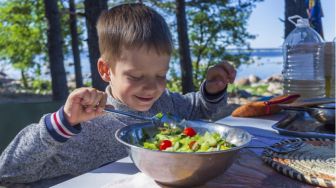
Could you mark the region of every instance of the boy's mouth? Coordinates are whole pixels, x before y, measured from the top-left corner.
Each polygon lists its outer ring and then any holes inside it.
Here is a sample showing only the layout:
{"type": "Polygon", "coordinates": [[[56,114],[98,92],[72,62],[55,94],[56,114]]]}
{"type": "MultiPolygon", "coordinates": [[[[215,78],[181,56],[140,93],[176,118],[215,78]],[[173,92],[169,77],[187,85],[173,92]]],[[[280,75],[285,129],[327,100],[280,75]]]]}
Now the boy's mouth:
{"type": "Polygon", "coordinates": [[[136,98],[143,102],[149,102],[153,100],[155,98],[153,97],[143,97],[135,96],[136,98]]]}

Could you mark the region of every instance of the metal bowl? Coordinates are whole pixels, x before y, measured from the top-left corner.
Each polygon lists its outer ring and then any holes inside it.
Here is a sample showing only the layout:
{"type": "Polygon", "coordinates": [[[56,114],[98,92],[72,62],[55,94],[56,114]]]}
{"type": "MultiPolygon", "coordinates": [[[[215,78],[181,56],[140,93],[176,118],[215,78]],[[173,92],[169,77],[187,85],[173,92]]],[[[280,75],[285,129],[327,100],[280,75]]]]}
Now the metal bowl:
{"type": "Polygon", "coordinates": [[[219,124],[200,121],[188,121],[188,126],[192,127],[199,133],[203,135],[206,131],[211,132],[218,132],[229,142],[237,146],[225,151],[195,153],[173,152],[156,151],[142,148],[140,144],[145,139],[144,131],[151,136],[157,133],[157,126],[150,123],[135,124],[118,129],[115,135],[118,141],[125,145],[132,160],[138,169],[161,184],[171,186],[185,186],[189,187],[203,184],[221,174],[233,163],[239,150],[248,145],[251,140],[251,135],[247,132],[241,129],[219,124]]]}
{"type": "Polygon", "coordinates": [[[330,103],[328,104],[320,105],[316,107],[312,107],[306,108],[306,110],[310,116],[314,118],[321,123],[328,126],[335,125],[335,103],[330,103]]]}

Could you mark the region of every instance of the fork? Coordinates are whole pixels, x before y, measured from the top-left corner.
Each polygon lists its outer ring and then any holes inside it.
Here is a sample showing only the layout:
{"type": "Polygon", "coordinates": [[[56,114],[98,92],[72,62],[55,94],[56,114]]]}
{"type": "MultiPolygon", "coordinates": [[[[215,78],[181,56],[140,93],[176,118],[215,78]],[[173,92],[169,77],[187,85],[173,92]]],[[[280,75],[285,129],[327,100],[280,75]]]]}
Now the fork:
{"type": "Polygon", "coordinates": [[[284,154],[289,153],[293,151],[295,151],[301,148],[305,145],[304,142],[291,142],[293,143],[288,143],[279,145],[265,146],[248,146],[245,148],[249,148],[254,149],[252,148],[259,149],[269,149],[277,153],[284,154]]]}
{"type": "Polygon", "coordinates": [[[182,122],[180,118],[171,114],[169,114],[159,113],[151,117],[136,115],[128,112],[117,110],[112,107],[106,106],[104,109],[105,112],[111,113],[115,113],[127,116],[145,121],[149,121],[156,125],[161,125],[164,123],[168,123],[170,126],[175,127],[182,122]]]}

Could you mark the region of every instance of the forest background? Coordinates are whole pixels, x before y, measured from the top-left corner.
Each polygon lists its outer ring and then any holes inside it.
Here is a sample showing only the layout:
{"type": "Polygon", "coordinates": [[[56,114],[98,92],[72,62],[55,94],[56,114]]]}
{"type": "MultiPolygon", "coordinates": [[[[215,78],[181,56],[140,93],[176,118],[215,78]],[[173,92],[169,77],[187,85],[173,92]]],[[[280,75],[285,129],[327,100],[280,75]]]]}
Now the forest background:
{"type": "MultiPolygon", "coordinates": [[[[96,67],[96,63],[99,56],[97,35],[95,26],[98,17],[102,11],[121,3],[138,1],[76,0],[13,0],[9,1],[4,0],[0,2],[0,57],[3,67],[0,74],[0,91],[1,95],[28,94],[47,96],[53,100],[65,100],[70,91],[78,87],[89,86],[104,90],[106,84],[101,80],[96,67]],[[6,69],[8,65],[21,73],[16,79],[6,78],[6,69]],[[83,74],[83,67],[89,67],[89,73],[83,74]],[[83,65],[84,58],[89,58],[89,65],[83,65]],[[89,55],[83,58],[83,54],[89,55]]],[[[208,68],[224,59],[231,61],[238,70],[243,66],[255,63],[256,59],[251,57],[255,52],[250,46],[249,42],[257,37],[247,31],[247,22],[257,4],[263,2],[262,0],[234,0],[230,1],[216,0],[203,1],[199,0],[174,0],[156,1],[140,1],[159,11],[166,19],[172,31],[175,47],[170,68],[167,87],[171,90],[184,93],[197,90],[204,77],[208,68]]],[[[231,93],[247,90],[253,95],[269,95],[278,94],[281,90],[281,86],[277,86],[277,90],[269,91],[269,82],[253,86],[239,83],[228,87],[231,93]]],[[[304,1],[285,0],[285,17],[296,14],[307,17],[307,9],[304,1]]],[[[285,24],[284,37],[295,27],[286,21],[281,20],[285,24]]],[[[274,54],[281,55],[280,49],[273,49],[274,54]]]]}

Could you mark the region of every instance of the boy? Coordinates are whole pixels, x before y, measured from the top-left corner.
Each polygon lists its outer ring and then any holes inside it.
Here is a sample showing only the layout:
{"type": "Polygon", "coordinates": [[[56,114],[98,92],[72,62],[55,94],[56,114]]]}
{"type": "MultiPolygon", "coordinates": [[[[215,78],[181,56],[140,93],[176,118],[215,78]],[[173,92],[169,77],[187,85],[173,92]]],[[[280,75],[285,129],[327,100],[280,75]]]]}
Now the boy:
{"type": "Polygon", "coordinates": [[[159,112],[175,114],[186,119],[205,118],[214,118],[223,117],[222,110],[226,104],[226,85],[234,81],[235,71],[232,66],[224,62],[209,69],[207,74],[206,81],[202,84],[200,92],[183,95],[172,93],[165,89],[166,79],[172,47],[171,35],[164,19],[155,11],[142,4],[125,4],[114,7],[100,16],[97,26],[101,56],[97,64],[99,72],[103,80],[110,83],[105,92],[98,91],[92,88],[83,88],[77,89],[70,94],[64,106],[57,112],[43,116],[38,124],[29,125],[18,134],[2,154],[0,160],[0,181],[5,182],[33,182],[38,180],[57,177],[63,175],[76,175],[89,171],[107,163],[114,161],[126,156],[124,148],[115,140],[114,133],[118,128],[139,122],[135,119],[111,113],[105,114],[103,110],[106,104],[111,105],[116,109],[144,116],[153,116],[159,112]]]}

